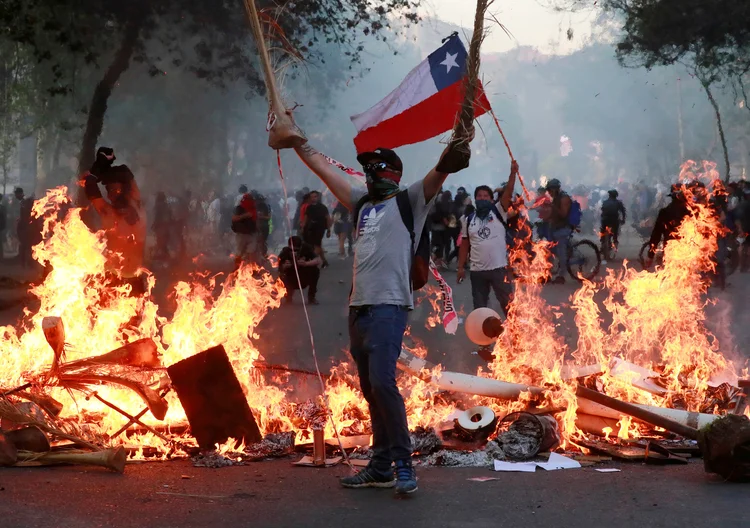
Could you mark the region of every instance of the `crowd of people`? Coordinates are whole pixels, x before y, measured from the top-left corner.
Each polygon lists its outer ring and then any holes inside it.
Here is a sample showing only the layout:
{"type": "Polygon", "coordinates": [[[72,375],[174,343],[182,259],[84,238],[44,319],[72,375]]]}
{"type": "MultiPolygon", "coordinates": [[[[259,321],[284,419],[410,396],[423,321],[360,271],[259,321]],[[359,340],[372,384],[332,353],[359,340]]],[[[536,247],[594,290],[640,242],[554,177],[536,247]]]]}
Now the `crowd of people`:
{"type": "Polygon", "coordinates": [[[33,217],[31,213],[34,198],[26,196],[24,190],[20,187],[16,187],[12,195],[0,195],[0,259],[14,256],[23,268],[29,268],[32,263],[32,247],[42,240],[42,230],[43,224],[41,220],[33,217]]]}
{"type": "MultiPolygon", "coordinates": [[[[568,244],[574,231],[599,235],[615,247],[629,217],[636,232],[649,241],[648,257],[652,259],[659,246],[674,237],[682,220],[691,213],[691,203],[701,203],[711,208],[723,228],[719,234],[717,283],[724,288],[723,257],[733,236],[742,249],[744,271],[748,271],[750,243],[750,183],[743,181],[730,183],[690,181],[670,186],[618,185],[611,188],[575,186],[569,193],[558,179],[551,179],[531,197],[514,192],[520,167],[513,160],[507,181],[499,186],[478,185],[470,194],[464,186],[449,190],[443,187],[448,175],[462,170],[469,162],[460,151],[447,148],[437,165],[422,179],[402,190],[403,162],[393,150],[380,149],[357,156],[366,176],[365,186],[348,180],[307,144],[296,149],[299,156],[327,187],[325,193],[304,187],[286,199],[280,192],[261,193],[242,184],[235,193],[220,196],[212,191],[203,200],[187,190],[177,197],[158,191],[151,202],[142,197],[133,173],[124,165],[114,165],[114,150],[102,146],[97,152],[96,162],[79,181],[104,231],[112,263],[107,264],[112,280],[131,285],[133,294],[143,293],[140,274],[148,245],[151,260],[171,262],[210,248],[212,242],[233,255],[236,269],[244,263],[264,264],[277,253],[279,275],[287,290],[285,303],[292,303],[297,290],[306,291],[308,304],[316,305],[320,276],[329,263],[325,242],[335,234],[339,259],[353,258],[352,287],[349,300],[350,348],[372,416],[374,456],[365,471],[341,480],[345,487],[396,487],[401,494],[416,491],[416,476],[410,460],[411,450],[403,403],[395,383],[395,365],[413,301],[412,293],[425,285],[429,260],[445,270],[456,260],[456,279],[460,283],[469,278],[474,309],[487,306],[493,292],[506,316],[514,294],[514,276],[509,251],[518,241],[536,237],[549,240],[558,263],[566,259],[568,244]]],[[[31,263],[31,247],[41,240],[41,220],[31,216],[33,202],[20,188],[0,202],[0,250],[17,249],[19,261],[26,266],[31,263]]],[[[491,361],[492,347],[481,347],[477,353],[491,361]]],[[[561,265],[552,283],[564,282],[561,265]]]]}

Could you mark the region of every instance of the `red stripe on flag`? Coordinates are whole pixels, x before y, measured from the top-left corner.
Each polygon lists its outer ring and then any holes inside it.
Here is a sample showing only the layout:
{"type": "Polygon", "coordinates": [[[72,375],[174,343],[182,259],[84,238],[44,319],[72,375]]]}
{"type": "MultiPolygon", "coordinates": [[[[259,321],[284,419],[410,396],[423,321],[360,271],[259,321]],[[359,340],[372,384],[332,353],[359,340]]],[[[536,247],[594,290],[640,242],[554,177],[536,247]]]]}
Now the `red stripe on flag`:
{"type": "MultiPolygon", "coordinates": [[[[463,82],[457,82],[407,110],[359,133],[354,139],[355,146],[358,153],[372,151],[380,147],[392,149],[405,145],[416,143],[429,139],[452,129],[455,123],[464,98],[463,82]]],[[[490,104],[480,83],[478,95],[475,100],[475,117],[479,117],[490,110],[490,104]]]]}

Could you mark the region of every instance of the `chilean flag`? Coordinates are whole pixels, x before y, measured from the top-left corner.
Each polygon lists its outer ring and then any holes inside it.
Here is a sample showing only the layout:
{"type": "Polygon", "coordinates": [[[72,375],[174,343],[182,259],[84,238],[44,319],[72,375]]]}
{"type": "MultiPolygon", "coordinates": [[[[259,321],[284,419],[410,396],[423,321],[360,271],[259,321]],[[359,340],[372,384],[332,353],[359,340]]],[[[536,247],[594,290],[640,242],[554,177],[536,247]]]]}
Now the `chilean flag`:
{"type": "MultiPolygon", "coordinates": [[[[358,153],[372,151],[379,147],[392,149],[404,145],[421,142],[452,129],[457,119],[464,97],[463,81],[466,69],[467,52],[458,35],[455,33],[446,39],[443,45],[409,73],[400,85],[384,99],[368,110],[350,118],[358,131],[354,141],[358,153]]],[[[479,82],[475,102],[475,118],[489,111],[490,105],[482,86],[479,82]]]]}

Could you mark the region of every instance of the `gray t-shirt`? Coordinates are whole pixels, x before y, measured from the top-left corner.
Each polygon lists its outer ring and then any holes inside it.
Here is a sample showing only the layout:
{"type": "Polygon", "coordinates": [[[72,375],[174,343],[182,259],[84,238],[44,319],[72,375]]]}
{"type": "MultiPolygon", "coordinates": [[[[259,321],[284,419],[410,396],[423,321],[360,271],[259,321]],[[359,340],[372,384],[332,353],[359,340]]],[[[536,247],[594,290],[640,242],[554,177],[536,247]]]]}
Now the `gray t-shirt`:
{"type": "MultiPolygon", "coordinates": [[[[395,196],[383,202],[367,202],[361,208],[354,232],[355,237],[353,287],[350,299],[350,306],[359,306],[384,304],[413,307],[410,276],[413,251],[410,234],[402,221],[395,196]]],[[[432,201],[426,204],[423,187],[421,180],[409,186],[408,191],[414,219],[415,245],[419,241],[432,201]]],[[[352,203],[356,204],[367,192],[365,187],[353,187],[352,192],[352,203]]]]}

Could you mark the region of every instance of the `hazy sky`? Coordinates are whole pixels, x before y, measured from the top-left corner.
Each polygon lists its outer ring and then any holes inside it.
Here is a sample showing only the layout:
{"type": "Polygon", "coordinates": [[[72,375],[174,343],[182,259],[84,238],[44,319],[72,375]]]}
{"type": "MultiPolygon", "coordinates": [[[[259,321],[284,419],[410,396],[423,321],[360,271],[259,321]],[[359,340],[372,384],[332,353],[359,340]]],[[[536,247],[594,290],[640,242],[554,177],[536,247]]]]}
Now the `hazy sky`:
{"type": "MultiPolygon", "coordinates": [[[[536,47],[546,53],[568,53],[580,47],[589,34],[589,28],[594,15],[590,12],[572,14],[556,12],[544,7],[536,0],[496,0],[491,9],[500,22],[505,25],[515,39],[511,39],[498,27],[492,23],[487,24],[491,29],[490,35],[483,45],[483,50],[488,52],[497,51],[505,51],[518,45],[528,45],[536,47]],[[566,31],[572,27],[574,37],[571,42],[567,39],[566,31]]],[[[475,4],[474,0],[424,0],[423,13],[469,28],[473,26],[475,4]]]]}

